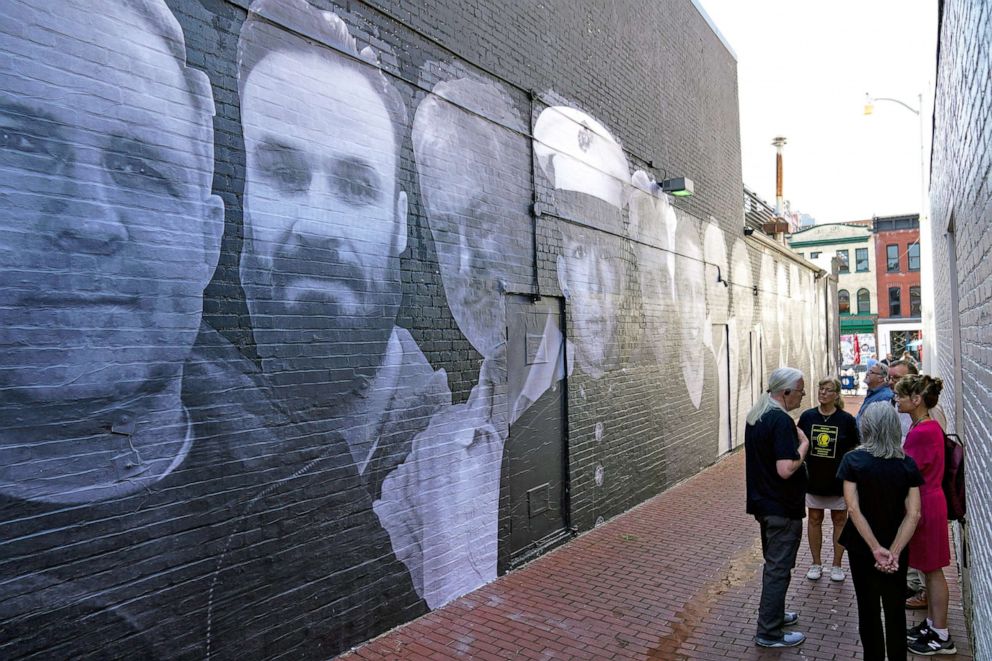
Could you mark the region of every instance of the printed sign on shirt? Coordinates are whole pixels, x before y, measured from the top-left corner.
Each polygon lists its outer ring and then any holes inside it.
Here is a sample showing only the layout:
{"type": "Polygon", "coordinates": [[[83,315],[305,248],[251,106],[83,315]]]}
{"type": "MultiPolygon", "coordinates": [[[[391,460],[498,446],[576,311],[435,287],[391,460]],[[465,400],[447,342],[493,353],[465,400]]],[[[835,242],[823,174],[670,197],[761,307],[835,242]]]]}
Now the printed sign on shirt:
{"type": "Polygon", "coordinates": [[[815,457],[832,459],[836,457],[837,451],[838,427],[834,426],[818,424],[814,424],[811,429],[812,435],[811,454],[815,457]]]}

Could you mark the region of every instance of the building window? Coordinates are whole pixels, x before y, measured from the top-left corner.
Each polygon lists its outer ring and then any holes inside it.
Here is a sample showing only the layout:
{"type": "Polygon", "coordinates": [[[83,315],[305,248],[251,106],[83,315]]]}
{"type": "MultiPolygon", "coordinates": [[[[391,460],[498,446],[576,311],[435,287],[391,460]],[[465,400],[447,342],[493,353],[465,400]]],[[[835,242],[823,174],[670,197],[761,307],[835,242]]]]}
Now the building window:
{"type": "Polygon", "coordinates": [[[910,271],[920,271],[920,247],[918,241],[909,245],[907,250],[908,258],[908,267],[910,271]]]}
{"type": "Polygon", "coordinates": [[[899,250],[897,245],[886,245],[887,267],[887,272],[898,272],[900,267],[899,261],[899,250]]]}
{"type": "Polygon", "coordinates": [[[810,260],[814,260],[820,257],[821,253],[822,252],[811,252],[810,255],[810,260]]]}
{"type": "Polygon", "coordinates": [[[857,291],[857,314],[862,315],[866,315],[870,314],[870,298],[869,291],[864,288],[857,291]]]}
{"type": "Polygon", "coordinates": [[[838,258],[840,263],[839,268],[840,273],[850,273],[849,264],[849,251],[845,249],[836,251],[836,255],[838,258]]]}
{"type": "Polygon", "coordinates": [[[909,290],[910,312],[910,316],[917,317],[921,317],[921,288],[918,286],[911,286],[909,290]]]}
{"type": "Polygon", "coordinates": [[[801,258],[804,258],[804,253],[800,252],[799,254],[798,252],[798,256],[801,258]]]}
{"type": "Polygon", "coordinates": [[[868,248],[858,248],[855,250],[856,256],[856,272],[865,272],[869,271],[869,263],[868,248]]]}
{"type": "Polygon", "coordinates": [[[850,314],[850,296],[848,290],[839,290],[838,295],[839,313],[843,315],[850,314]]]}
{"type": "Polygon", "coordinates": [[[902,316],[901,309],[901,289],[898,287],[891,287],[888,289],[889,303],[889,317],[898,317],[902,316]]]}

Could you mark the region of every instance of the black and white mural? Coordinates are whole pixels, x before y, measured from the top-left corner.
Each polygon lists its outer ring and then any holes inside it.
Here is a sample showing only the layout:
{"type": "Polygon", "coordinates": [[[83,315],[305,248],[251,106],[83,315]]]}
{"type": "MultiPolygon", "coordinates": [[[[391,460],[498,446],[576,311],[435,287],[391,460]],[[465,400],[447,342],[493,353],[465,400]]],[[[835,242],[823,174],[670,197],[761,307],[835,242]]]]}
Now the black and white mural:
{"type": "Polygon", "coordinates": [[[819,335],[813,324],[783,326],[817,295],[811,275],[734,234],[727,219],[701,219],[659,189],[654,169],[626,149],[616,130],[562,90],[526,91],[423,41],[408,50],[391,48],[378,14],[359,3],[264,0],[236,4],[187,0],[8,0],[0,13],[0,208],[0,655],[4,658],[327,658],[495,580],[505,558],[599,523],[688,475],[733,446],[762,370],[786,359],[811,368],[819,335]],[[546,499],[559,515],[558,528],[522,543],[506,536],[507,491],[518,485],[516,472],[557,460],[569,497],[546,499]],[[567,436],[550,456],[526,445],[543,417],[555,417],[567,436]],[[508,358],[513,325],[526,307],[523,360],[508,358]],[[680,436],[690,416],[702,436],[680,436]],[[621,410],[616,403],[633,392],[644,393],[621,410]]]}

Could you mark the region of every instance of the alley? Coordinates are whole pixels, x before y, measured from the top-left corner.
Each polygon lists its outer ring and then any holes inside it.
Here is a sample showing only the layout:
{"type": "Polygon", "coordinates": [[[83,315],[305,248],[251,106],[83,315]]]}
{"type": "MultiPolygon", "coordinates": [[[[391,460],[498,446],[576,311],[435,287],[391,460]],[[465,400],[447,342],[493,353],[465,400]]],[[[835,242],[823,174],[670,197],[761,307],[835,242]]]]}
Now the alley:
{"type": "MultiPolygon", "coordinates": [[[[790,591],[788,607],[800,611],[799,629],[809,636],[801,648],[765,651],[752,644],[761,576],[761,557],[757,525],[744,511],[743,452],[735,452],[705,471],[524,567],[430,614],[344,655],[348,659],[647,659],[669,661],[688,659],[788,659],[845,660],[862,658],[857,633],[857,610],[850,576],[842,583],[807,581],[803,575],[811,560],[804,540],[790,591]]],[[[959,649],[958,659],[972,659],[964,624],[957,573],[953,565],[947,573],[951,589],[950,632],[959,649]]],[[[921,616],[919,611],[906,613],[910,620],[921,616]]]]}

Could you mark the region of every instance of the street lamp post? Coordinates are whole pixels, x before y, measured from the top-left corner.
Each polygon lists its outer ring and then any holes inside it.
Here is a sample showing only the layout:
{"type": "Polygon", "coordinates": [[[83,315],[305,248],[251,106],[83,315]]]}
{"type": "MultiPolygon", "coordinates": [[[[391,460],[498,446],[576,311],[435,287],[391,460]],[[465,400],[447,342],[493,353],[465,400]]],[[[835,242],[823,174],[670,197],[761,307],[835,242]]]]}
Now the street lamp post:
{"type": "Polygon", "coordinates": [[[923,306],[921,324],[923,328],[923,362],[925,371],[932,372],[934,367],[933,356],[934,349],[932,315],[933,307],[932,268],[930,247],[929,206],[926,183],[926,126],[923,111],[923,93],[917,95],[918,104],[915,108],[901,100],[888,97],[873,97],[867,92],[863,114],[872,115],[875,102],[882,101],[894,103],[917,115],[919,123],[920,159],[920,210],[919,221],[920,231],[921,295],[923,306]]]}

